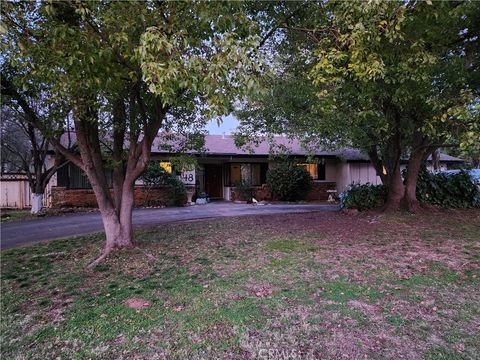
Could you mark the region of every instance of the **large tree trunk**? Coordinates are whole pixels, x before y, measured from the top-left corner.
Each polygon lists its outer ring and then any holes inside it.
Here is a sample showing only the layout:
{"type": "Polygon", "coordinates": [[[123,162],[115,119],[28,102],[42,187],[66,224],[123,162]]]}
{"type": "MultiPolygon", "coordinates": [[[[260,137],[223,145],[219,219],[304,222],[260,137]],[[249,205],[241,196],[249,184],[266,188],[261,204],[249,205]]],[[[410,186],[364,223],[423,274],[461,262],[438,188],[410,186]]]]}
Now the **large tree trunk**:
{"type": "MultiPolygon", "coordinates": [[[[125,164],[122,156],[125,133],[125,107],[119,102],[115,105],[114,116],[113,148],[114,170],[114,177],[113,186],[114,194],[112,198],[105,174],[99,139],[98,120],[94,111],[88,102],[86,107],[80,107],[75,121],[78,141],[84,169],[94,190],[102,217],[106,235],[106,241],[104,249],[100,257],[91,263],[88,267],[94,267],[109,255],[113,249],[134,247],[135,243],[133,234],[132,215],[134,204],[134,187],[135,181],[144,171],[150,160],[151,146],[166,113],[166,109],[162,107],[160,100],[155,100],[156,117],[149,122],[145,114],[142,132],[137,129],[131,130],[128,134],[129,147],[125,164]],[[144,137],[139,141],[140,132],[144,137]]],[[[143,104],[140,96],[138,102],[143,104]]]]}
{"type": "Polygon", "coordinates": [[[425,151],[418,151],[411,154],[408,164],[407,173],[406,172],[405,190],[404,195],[402,201],[402,206],[408,211],[414,213],[419,211],[420,205],[416,195],[416,191],[418,175],[422,165],[424,158],[425,151]]]}
{"type": "Polygon", "coordinates": [[[397,131],[389,141],[389,144],[384,159],[384,166],[386,170],[386,177],[388,192],[386,202],[383,208],[384,211],[389,212],[398,211],[401,207],[401,203],[404,193],[404,186],[400,168],[400,163],[402,151],[401,148],[401,137],[399,132],[397,131]]]}
{"type": "Polygon", "coordinates": [[[399,164],[398,162],[391,170],[390,174],[387,174],[388,181],[387,184],[388,192],[386,202],[383,208],[383,210],[387,212],[391,212],[400,210],[401,206],[401,201],[404,195],[404,187],[399,164]]]}
{"type": "Polygon", "coordinates": [[[43,177],[42,168],[43,164],[39,162],[39,161],[36,157],[34,160],[35,176],[30,183],[30,187],[32,192],[31,199],[31,214],[38,214],[42,211],[43,205],[43,200],[44,188],[42,185],[42,175],[43,177]]]}
{"type": "Polygon", "coordinates": [[[114,249],[131,248],[136,245],[133,234],[132,220],[134,192],[133,186],[124,186],[122,193],[122,201],[119,209],[115,207],[110,195],[108,188],[94,188],[95,193],[100,210],[104,227],[106,238],[105,246],[100,257],[91,263],[88,267],[93,267],[105,259],[114,249]]]}
{"type": "Polygon", "coordinates": [[[36,214],[40,213],[43,207],[43,193],[32,193],[31,200],[31,214],[36,214]]]}

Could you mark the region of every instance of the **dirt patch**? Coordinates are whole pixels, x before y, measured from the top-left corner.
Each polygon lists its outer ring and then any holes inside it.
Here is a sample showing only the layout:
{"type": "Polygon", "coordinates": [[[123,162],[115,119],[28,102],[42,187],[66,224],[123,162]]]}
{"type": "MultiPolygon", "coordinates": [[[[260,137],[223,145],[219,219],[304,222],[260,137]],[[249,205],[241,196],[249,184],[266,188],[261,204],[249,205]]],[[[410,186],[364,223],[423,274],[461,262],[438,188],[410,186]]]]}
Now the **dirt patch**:
{"type": "Polygon", "coordinates": [[[125,306],[137,310],[147,308],[151,306],[151,303],[148,301],[142,298],[129,298],[123,302],[125,306]]]}

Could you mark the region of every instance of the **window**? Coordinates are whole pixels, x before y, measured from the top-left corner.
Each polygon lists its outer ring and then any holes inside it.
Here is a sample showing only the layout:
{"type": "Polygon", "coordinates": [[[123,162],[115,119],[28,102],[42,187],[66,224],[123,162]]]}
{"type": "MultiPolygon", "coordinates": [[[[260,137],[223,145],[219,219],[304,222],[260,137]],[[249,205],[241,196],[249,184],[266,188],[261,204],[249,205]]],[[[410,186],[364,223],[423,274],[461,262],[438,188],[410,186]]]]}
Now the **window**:
{"type": "Polygon", "coordinates": [[[166,161],[162,161],[161,160],[160,165],[167,173],[172,173],[172,166],[171,162],[166,161]]]}
{"type": "Polygon", "coordinates": [[[260,186],[266,182],[266,173],[268,169],[268,163],[231,163],[226,165],[225,170],[225,186],[233,186],[237,183],[241,181],[247,181],[253,186],[260,186]]]}
{"type": "MultiPolygon", "coordinates": [[[[60,186],[65,187],[68,189],[91,189],[91,185],[85,172],[75,165],[70,163],[58,169],[57,176],[57,185],[60,186]]],[[[113,175],[111,170],[106,170],[105,174],[109,187],[113,186],[112,185],[112,179],[113,175]]]]}
{"type": "Polygon", "coordinates": [[[326,179],[325,170],[325,164],[323,161],[319,163],[302,163],[297,165],[304,167],[310,174],[313,180],[324,180],[326,179]]]}

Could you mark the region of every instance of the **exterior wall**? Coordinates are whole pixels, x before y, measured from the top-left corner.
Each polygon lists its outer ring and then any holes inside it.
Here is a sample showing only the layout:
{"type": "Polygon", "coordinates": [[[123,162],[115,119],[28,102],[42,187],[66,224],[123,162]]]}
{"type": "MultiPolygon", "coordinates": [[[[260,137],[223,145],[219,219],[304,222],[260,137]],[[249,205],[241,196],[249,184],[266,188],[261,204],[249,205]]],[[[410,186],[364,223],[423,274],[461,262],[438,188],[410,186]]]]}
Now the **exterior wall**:
{"type": "MultiPolygon", "coordinates": [[[[92,189],[67,189],[64,187],[52,187],[52,207],[98,207],[94,192],[92,189]]],[[[166,206],[170,205],[170,194],[166,188],[153,188],[148,191],[142,186],[138,186],[134,188],[135,206],[166,206]]]]}
{"type": "Polygon", "coordinates": [[[329,194],[326,190],[335,190],[336,188],[336,183],[334,182],[322,181],[314,181],[313,187],[312,189],[307,196],[307,201],[324,201],[328,200],[329,194]]]}
{"type": "MultiPolygon", "coordinates": [[[[19,209],[26,209],[31,208],[31,203],[32,193],[26,176],[21,174],[3,174],[0,183],[0,208],[19,209]]],[[[51,180],[45,190],[43,201],[43,207],[51,207],[51,180]]]]}
{"type": "MultiPolygon", "coordinates": [[[[324,201],[328,200],[329,194],[326,190],[335,190],[336,186],[336,182],[318,181],[314,181],[312,189],[307,196],[306,201],[324,201]]],[[[254,187],[254,196],[256,200],[261,201],[267,201],[272,200],[272,196],[267,186],[263,185],[258,187],[254,187]]],[[[239,199],[236,193],[235,188],[229,188],[230,192],[228,200],[234,201],[239,199]]]]}
{"type": "Polygon", "coordinates": [[[339,163],[336,159],[328,158],[325,161],[325,180],[323,181],[330,182],[335,182],[337,181],[338,173],[338,167],[339,163]]]}
{"type": "Polygon", "coordinates": [[[377,176],[375,168],[370,163],[356,162],[346,163],[348,162],[343,162],[338,164],[337,175],[337,190],[339,193],[344,191],[348,185],[353,183],[360,184],[364,184],[368,183],[376,185],[382,184],[381,180],[379,176],[377,176]]]}
{"type": "Polygon", "coordinates": [[[376,171],[372,164],[368,163],[350,163],[350,170],[351,180],[349,183],[365,184],[368,183],[376,185],[382,184],[381,180],[379,176],[377,176],[376,171]]]}

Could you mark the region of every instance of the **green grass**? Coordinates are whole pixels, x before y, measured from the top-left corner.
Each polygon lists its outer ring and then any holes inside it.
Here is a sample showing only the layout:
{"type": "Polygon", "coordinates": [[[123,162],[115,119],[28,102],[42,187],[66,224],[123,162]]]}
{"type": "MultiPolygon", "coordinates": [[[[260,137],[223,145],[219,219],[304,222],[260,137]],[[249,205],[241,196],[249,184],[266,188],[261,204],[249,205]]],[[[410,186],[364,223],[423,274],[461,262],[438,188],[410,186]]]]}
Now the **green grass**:
{"type": "Polygon", "coordinates": [[[317,251],[318,247],[314,245],[305,243],[297,240],[285,239],[283,240],[277,240],[269,241],[266,246],[267,250],[271,251],[286,252],[284,253],[293,252],[300,252],[317,251]]]}
{"type": "Polygon", "coordinates": [[[167,225],[136,232],[141,248],[116,252],[94,270],[87,270],[86,265],[100,253],[104,239],[101,234],[50,242],[1,252],[1,357],[6,359],[21,358],[66,358],[79,359],[102,358],[254,358],[266,344],[280,352],[295,349],[318,357],[343,355],[350,358],[396,358],[401,355],[429,359],[452,359],[475,358],[480,348],[477,325],[480,309],[478,242],[471,235],[479,230],[479,213],[474,211],[459,212],[451,211],[443,228],[439,219],[427,214],[415,218],[399,215],[382,217],[372,226],[368,217],[321,213],[228,219],[197,223],[167,225]],[[147,302],[150,306],[136,310],[126,306],[125,301],[134,298],[147,302]],[[454,218],[459,230],[452,232],[450,218],[454,218]],[[421,235],[431,228],[428,238],[421,235]],[[156,262],[144,253],[155,255],[156,262]]]}
{"type": "Polygon", "coordinates": [[[8,222],[21,220],[38,218],[37,217],[31,214],[30,211],[26,210],[2,210],[1,214],[2,214],[1,222],[3,223],[8,222]]]}

